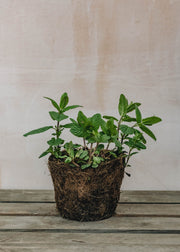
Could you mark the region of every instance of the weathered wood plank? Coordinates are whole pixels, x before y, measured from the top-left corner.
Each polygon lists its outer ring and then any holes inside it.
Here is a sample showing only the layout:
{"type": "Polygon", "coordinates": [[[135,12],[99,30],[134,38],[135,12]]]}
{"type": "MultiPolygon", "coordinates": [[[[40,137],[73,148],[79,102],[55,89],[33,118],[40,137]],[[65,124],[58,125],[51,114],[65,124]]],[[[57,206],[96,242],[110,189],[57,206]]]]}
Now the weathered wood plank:
{"type": "Polygon", "coordinates": [[[121,194],[121,200],[122,204],[119,204],[117,208],[117,215],[109,219],[97,222],[79,222],[66,220],[58,216],[58,212],[56,211],[53,196],[54,192],[49,190],[42,191],[20,190],[11,191],[0,190],[0,202],[10,202],[15,201],[27,203],[0,203],[0,252],[43,252],[76,251],[81,252],[88,251],[107,252],[111,251],[136,252],[150,252],[154,251],[173,252],[180,251],[180,218],[176,218],[171,216],[180,216],[179,192],[174,192],[126,191],[121,194]],[[161,217],[157,218],[159,216],[166,216],[166,218],[161,217]]]}
{"type": "MultiPolygon", "coordinates": [[[[180,191],[122,191],[121,194],[121,202],[132,203],[132,202],[145,203],[152,203],[150,202],[157,203],[180,203],[180,191]]],[[[5,201],[5,202],[18,201],[29,201],[36,202],[40,201],[45,202],[54,202],[54,191],[52,190],[0,190],[0,202],[5,201]]]]}
{"type": "Polygon", "coordinates": [[[161,204],[155,203],[157,204],[118,204],[117,211],[116,209],[116,214],[119,216],[156,216],[163,217],[168,216],[180,217],[180,204],[161,204]]]}
{"type": "Polygon", "coordinates": [[[67,233],[40,233],[42,232],[37,233],[25,232],[26,233],[18,232],[11,232],[7,233],[0,232],[0,246],[5,245],[12,244],[34,244],[38,243],[41,247],[42,244],[49,245],[53,244],[57,245],[68,244],[93,244],[102,243],[105,245],[111,244],[118,245],[128,245],[130,246],[135,244],[138,245],[180,245],[180,235],[176,234],[131,234],[126,233],[126,234],[121,233],[121,234],[102,233],[97,235],[98,234],[74,233],[71,234],[67,233]]]}
{"type": "Polygon", "coordinates": [[[171,252],[179,251],[180,247],[180,235],[176,235],[148,234],[86,234],[71,233],[73,234],[43,233],[22,233],[18,232],[12,233],[4,233],[0,232],[0,251],[12,252],[27,251],[31,252],[34,251],[61,251],[98,251],[96,252],[103,251],[123,251],[131,252],[146,251],[150,252],[155,251],[171,252]]]}
{"type": "Polygon", "coordinates": [[[180,248],[180,246],[171,245],[154,245],[150,246],[146,245],[145,246],[139,245],[140,246],[135,245],[131,246],[121,245],[109,245],[99,244],[91,245],[85,244],[73,245],[69,244],[63,245],[54,245],[46,246],[46,248],[43,244],[40,248],[40,246],[34,246],[32,245],[31,247],[25,244],[25,245],[10,247],[11,246],[6,247],[4,246],[0,248],[0,252],[52,252],[102,252],[117,252],[121,251],[126,252],[145,252],[143,251],[150,252],[179,252],[180,248]]]}
{"type": "Polygon", "coordinates": [[[165,218],[149,217],[143,218],[145,217],[119,217],[121,218],[113,217],[102,221],[92,222],[80,222],[63,219],[64,218],[53,216],[45,216],[47,217],[39,216],[0,216],[0,231],[6,230],[10,231],[11,230],[20,230],[20,229],[28,231],[29,230],[33,231],[34,230],[54,230],[58,232],[66,232],[64,231],[73,232],[97,232],[101,231],[106,232],[113,232],[125,230],[131,231],[136,230],[173,230],[180,232],[180,218],[176,218],[172,217],[172,218],[167,217],[165,218]]]}
{"type": "Polygon", "coordinates": [[[57,210],[56,209],[56,204],[54,203],[0,203],[0,216],[3,215],[11,215],[30,216],[59,216],[59,214],[57,210]]]}
{"type": "Polygon", "coordinates": [[[5,202],[18,201],[23,201],[27,202],[29,201],[36,202],[40,201],[47,202],[54,202],[54,191],[52,190],[0,190],[0,202],[5,201],[5,202]]]}
{"type": "MultiPolygon", "coordinates": [[[[116,211],[116,216],[146,216],[175,217],[180,217],[180,204],[126,204],[118,204],[116,211]]],[[[55,203],[0,203],[0,215],[11,215],[32,216],[59,216],[55,203]]]]}
{"type": "Polygon", "coordinates": [[[133,203],[131,202],[144,203],[142,202],[147,203],[180,203],[180,191],[123,191],[121,194],[121,202],[126,202],[133,203]]]}

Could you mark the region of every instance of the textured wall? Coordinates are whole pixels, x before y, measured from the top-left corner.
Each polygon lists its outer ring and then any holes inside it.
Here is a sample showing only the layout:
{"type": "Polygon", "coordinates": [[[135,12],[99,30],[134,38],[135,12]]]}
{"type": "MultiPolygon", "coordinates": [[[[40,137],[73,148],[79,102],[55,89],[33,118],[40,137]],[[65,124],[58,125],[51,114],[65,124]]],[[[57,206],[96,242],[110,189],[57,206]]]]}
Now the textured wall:
{"type": "Polygon", "coordinates": [[[65,90],[69,93],[71,104],[83,104],[87,113],[99,112],[117,115],[117,103],[121,92],[127,95],[129,99],[142,102],[142,111],[144,116],[155,114],[163,118],[163,122],[153,128],[158,140],[154,142],[149,138],[148,150],[142,152],[131,161],[132,167],[128,169],[132,174],[132,178],[125,178],[123,189],[149,189],[176,190],[180,189],[180,135],[179,131],[180,119],[180,23],[180,0],[174,0],[20,0],[0,0],[0,132],[1,145],[0,152],[0,188],[53,188],[46,164],[48,159],[37,159],[38,155],[46,148],[47,134],[25,138],[21,137],[26,131],[49,124],[48,110],[51,109],[50,103],[41,97],[47,96],[57,99],[65,90]]]}

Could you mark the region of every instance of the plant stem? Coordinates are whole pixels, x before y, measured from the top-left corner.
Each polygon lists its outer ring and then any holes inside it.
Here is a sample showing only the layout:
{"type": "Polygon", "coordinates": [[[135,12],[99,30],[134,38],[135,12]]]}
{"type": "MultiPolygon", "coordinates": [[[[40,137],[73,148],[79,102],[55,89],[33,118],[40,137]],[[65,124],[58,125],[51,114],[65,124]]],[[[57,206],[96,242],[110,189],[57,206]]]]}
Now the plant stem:
{"type": "Polygon", "coordinates": [[[90,162],[94,153],[93,150],[93,143],[91,143],[90,147],[89,158],[89,162],[90,162]]]}
{"type": "Polygon", "coordinates": [[[99,142],[96,143],[95,152],[99,144],[99,142]]]}
{"type": "Polygon", "coordinates": [[[125,134],[123,134],[121,140],[121,145],[123,145],[124,138],[125,138],[129,135],[125,134]]]}
{"type": "Polygon", "coordinates": [[[136,127],[137,126],[139,125],[137,123],[133,125],[132,128],[136,127]]]}
{"type": "Polygon", "coordinates": [[[93,143],[91,143],[90,145],[90,149],[92,152],[93,147],[93,143]]]}
{"type": "Polygon", "coordinates": [[[72,165],[73,163],[76,167],[80,167],[78,164],[73,161],[72,160],[72,165]]]}
{"type": "Polygon", "coordinates": [[[123,134],[121,140],[121,146],[123,143],[123,139],[124,141],[125,134],[123,134]]]}
{"type": "MultiPolygon", "coordinates": [[[[57,140],[59,137],[59,121],[57,121],[56,135],[57,140]]],[[[58,154],[60,154],[60,146],[58,144],[57,149],[58,154]]]]}
{"type": "Polygon", "coordinates": [[[107,150],[108,150],[110,143],[108,143],[106,149],[107,150]]]}
{"type": "Polygon", "coordinates": [[[120,125],[122,121],[122,115],[120,119],[121,120],[119,120],[117,129],[118,135],[117,141],[118,139],[119,141],[119,137],[120,125]]]}
{"type": "Polygon", "coordinates": [[[83,138],[84,147],[86,150],[87,146],[85,140],[85,138],[83,138]]]}
{"type": "Polygon", "coordinates": [[[133,149],[134,148],[130,148],[129,151],[127,158],[127,160],[124,168],[126,168],[129,161],[131,152],[133,149]]]}

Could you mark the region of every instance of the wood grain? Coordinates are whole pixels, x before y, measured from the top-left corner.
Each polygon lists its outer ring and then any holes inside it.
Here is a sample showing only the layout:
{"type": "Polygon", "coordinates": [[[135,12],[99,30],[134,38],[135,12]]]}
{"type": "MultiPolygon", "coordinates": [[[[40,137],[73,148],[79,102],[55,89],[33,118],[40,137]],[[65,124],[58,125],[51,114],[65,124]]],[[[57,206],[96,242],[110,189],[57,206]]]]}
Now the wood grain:
{"type": "Polygon", "coordinates": [[[0,216],[0,230],[11,230],[15,229],[16,230],[20,229],[25,230],[23,229],[30,230],[57,230],[57,232],[62,232],[66,231],[71,232],[69,231],[76,232],[94,232],[99,230],[102,232],[110,232],[128,230],[158,230],[156,231],[163,230],[180,230],[180,218],[167,217],[165,218],[147,217],[149,218],[141,217],[120,217],[122,218],[112,217],[103,221],[91,222],[82,222],[67,220],[57,216],[0,216]]]}
{"type": "MultiPolygon", "coordinates": [[[[126,217],[141,216],[149,216],[166,217],[180,217],[180,204],[141,204],[135,203],[137,204],[118,204],[116,211],[116,215],[117,217],[121,217],[126,216],[126,217]]],[[[8,216],[12,215],[17,216],[59,216],[59,214],[57,210],[56,209],[56,204],[54,203],[40,203],[36,202],[38,203],[0,203],[0,216],[8,216]]]]}
{"type": "MultiPolygon", "coordinates": [[[[180,191],[123,191],[121,192],[120,201],[121,203],[125,202],[126,203],[157,203],[180,203],[180,191]]],[[[18,202],[20,201],[29,202],[27,201],[36,202],[54,202],[54,191],[52,190],[0,190],[0,202],[10,202],[14,201],[18,202]]]]}
{"type": "Polygon", "coordinates": [[[44,251],[48,252],[55,251],[95,251],[99,252],[100,251],[121,251],[125,252],[134,251],[136,252],[140,251],[144,252],[145,251],[151,252],[153,251],[174,252],[180,250],[180,242],[179,235],[143,234],[97,234],[82,234],[74,233],[70,234],[46,233],[23,233],[16,232],[12,233],[0,233],[0,251],[11,251],[15,252],[20,251],[44,251]]]}
{"type": "Polygon", "coordinates": [[[0,252],[57,252],[61,251],[69,252],[73,251],[82,252],[86,251],[89,252],[95,251],[96,252],[117,252],[121,251],[126,252],[180,252],[180,203],[179,199],[180,192],[146,191],[126,191],[121,193],[121,200],[118,206],[114,217],[102,221],[92,222],[80,222],[63,219],[57,212],[55,203],[53,197],[53,191],[47,190],[43,191],[23,190],[0,190],[0,252]]]}

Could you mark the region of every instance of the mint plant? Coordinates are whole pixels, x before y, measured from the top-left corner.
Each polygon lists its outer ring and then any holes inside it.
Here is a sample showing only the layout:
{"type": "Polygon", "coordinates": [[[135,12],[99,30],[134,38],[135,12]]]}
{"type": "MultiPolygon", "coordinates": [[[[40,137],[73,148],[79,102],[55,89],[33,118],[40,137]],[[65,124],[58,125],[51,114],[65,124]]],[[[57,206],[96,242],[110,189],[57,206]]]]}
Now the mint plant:
{"type": "Polygon", "coordinates": [[[46,99],[50,100],[53,106],[56,110],[57,111],[50,111],[49,114],[52,120],[56,122],[54,126],[47,126],[33,130],[23,135],[26,137],[30,135],[32,135],[42,133],[50,129],[53,129],[52,137],[51,138],[47,143],[49,146],[47,150],[42,153],[39,157],[40,158],[50,153],[51,154],[57,158],[61,157],[61,150],[63,146],[64,142],[64,140],[60,137],[63,131],[67,126],[68,128],[68,124],[61,124],[62,121],[68,118],[69,117],[63,113],[69,110],[74,109],[78,107],[83,107],[79,105],[75,105],[67,106],[69,101],[69,99],[67,93],[65,93],[61,96],[59,104],[54,100],[48,97],[43,97],[46,99]]]}
{"type": "Polygon", "coordinates": [[[65,93],[61,96],[59,104],[49,97],[43,97],[51,101],[52,104],[56,111],[50,111],[49,114],[51,118],[56,124],[52,126],[46,126],[29,132],[23,135],[26,136],[42,133],[48,130],[53,130],[51,139],[47,141],[48,147],[39,157],[40,158],[50,153],[54,158],[59,159],[63,162],[68,163],[73,167],[80,167],[81,169],[85,169],[89,167],[93,168],[97,168],[101,162],[102,162],[117,158],[123,154],[125,160],[124,167],[126,168],[129,164],[130,157],[136,154],[141,150],[146,149],[146,140],[144,134],[150,136],[153,140],[157,140],[154,134],[150,129],[151,126],[161,121],[161,118],[154,116],[143,118],[139,108],[142,103],[134,102],[128,102],[127,98],[122,94],[120,95],[118,107],[119,117],[117,118],[113,116],[103,116],[99,113],[97,113],[88,118],[80,109],[76,119],[70,118],[65,113],[69,110],[83,106],[75,105],[68,106],[69,100],[67,93],[65,93]],[[82,145],[71,142],[73,141],[67,142],[62,138],[62,133],[65,129],[69,129],[70,133],[79,138],[82,139],[82,145]],[[69,119],[69,123],[61,124],[64,120],[69,119]],[[134,111],[134,116],[130,115],[134,111]]]}

